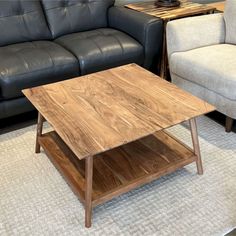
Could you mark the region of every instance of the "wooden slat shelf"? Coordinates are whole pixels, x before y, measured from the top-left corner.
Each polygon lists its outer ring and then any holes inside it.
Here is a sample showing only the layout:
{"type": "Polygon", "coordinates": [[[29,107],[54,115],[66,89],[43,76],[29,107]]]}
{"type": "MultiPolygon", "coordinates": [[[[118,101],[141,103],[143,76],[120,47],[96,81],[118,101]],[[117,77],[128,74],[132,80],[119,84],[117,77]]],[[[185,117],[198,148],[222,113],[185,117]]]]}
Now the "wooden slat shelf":
{"type": "MultiPolygon", "coordinates": [[[[174,171],[186,165],[196,161],[196,157],[191,149],[187,147],[164,131],[160,131],[152,135],[150,135],[137,141],[132,142],[98,155],[94,156],[93,173],[93,189],[92,202],[93,206],[96,206],[132,189],[142,185],[174,171]]],[[[45,134],[39,137],[39,142],[50,159],[64,177],[75,193],[80,199],[83,204],[85,201],[85,161],[78,159],[57,134],[53,131],[45,134]]]]}

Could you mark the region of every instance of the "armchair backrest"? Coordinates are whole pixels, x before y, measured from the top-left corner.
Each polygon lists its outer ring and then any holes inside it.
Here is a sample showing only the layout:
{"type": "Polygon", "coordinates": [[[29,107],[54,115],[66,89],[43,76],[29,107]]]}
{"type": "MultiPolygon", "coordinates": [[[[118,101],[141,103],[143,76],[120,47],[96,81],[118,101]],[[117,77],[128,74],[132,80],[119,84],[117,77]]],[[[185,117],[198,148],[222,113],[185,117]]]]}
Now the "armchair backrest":
{"type": "Polygon", "coordinates": [[[170,21],[167,25],[167,42],[168,56],[170,57],[171,54],[177,52],[181,52],[207,46],[224,43],[225,41],[225,24],[224,19],[222,14],[209,14],[207,15],[197,16],[179,19],[178,20],[170,21]]]}
{"type": "Polygon", "coordinates": [[[0,46],[3,46],[15,43],[37,40],[49,39],[51,36],[49,29],[47,26],[46,20],[39,0],[30,1],[20,0],[1,0],[0,3],[0,46]]]}
{"type": "Polygon", "coordinates": [[[236,44],[236,0],[227,0],[226,3],[224,15],[224,17],[226,28],[226,35],[225,42],[228,43],[232,44],[236,44]]]}
{"type": "Polygon", "coordinates": [[[42,4],[46,15],[51,32],[54,38],[58,37],[62,35],[77,32],[89,30],[108,26],[107,25],[107,14],[108,8],[114,4],[115,0],[59,0],[55,1],[49,0],[42,0],[42,4]]]}

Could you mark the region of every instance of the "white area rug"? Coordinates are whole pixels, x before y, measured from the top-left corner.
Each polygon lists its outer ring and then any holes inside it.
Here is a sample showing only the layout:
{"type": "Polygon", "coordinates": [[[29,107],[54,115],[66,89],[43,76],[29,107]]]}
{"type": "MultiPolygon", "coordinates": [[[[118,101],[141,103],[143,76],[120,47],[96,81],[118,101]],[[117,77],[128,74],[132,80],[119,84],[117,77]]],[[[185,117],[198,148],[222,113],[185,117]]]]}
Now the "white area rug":
{"type": "MultiPolygon", "coordinates": [[[[194,163],[176,172],[126,194],[98,207],[94,211],[92,228],[87,230],[84,226],[84,212],[83,207],[51,163],[44,154],[34,154],[35,126],[33,126],[5,134],[0,136],[0,236],[10,235],[41,235],[46,236],[75,235],[79,236],[88,235],[112,236],[117,235],[131,235],[186,236],[220,236],[233,229],[236,225],[236,133],[226,134],[222,126],[205,117],[198,119],[198,125],[205,173],[202,177],[197,175],[194,163]]],[[[189,131],[186,126],[179,125],[169,130],[190,145],[189,131]]]]}

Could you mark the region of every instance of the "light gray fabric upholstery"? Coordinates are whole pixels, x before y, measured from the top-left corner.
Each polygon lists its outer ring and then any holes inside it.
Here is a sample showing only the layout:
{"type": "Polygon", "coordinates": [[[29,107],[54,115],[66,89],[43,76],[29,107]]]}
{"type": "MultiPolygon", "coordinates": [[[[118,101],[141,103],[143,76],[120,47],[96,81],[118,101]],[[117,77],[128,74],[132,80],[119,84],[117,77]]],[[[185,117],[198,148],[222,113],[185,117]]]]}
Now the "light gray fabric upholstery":
{"type": "Polygon", "coordinates": [[[236,119],[236,100],[231,100],[224,97],[210,90],[190,81],[184,79],[172,73],[171,77],[173,83],[190,93],[208,102],[216,107],[218,111],[219,111],[224,114],[225,114],[234,119],[236,119]]]}
{"type": "Polygon", "coordinates": [[[227,0],[225,14],[214,14],[202,16],[191,17],[169,22],[167,26],[167,44],[169,64],[172,81],[178,86],[216,106],[217,110],[230,117],[236,119],[236,44],[236,0],[227,0]]]}
{"type": "Polygon", "coordinates": [[[193,82],[199,85],[217,93],[229,99],[236,100],[236,46],[228,44],[220,44],[218,45],[214,45],[191,50],[184,52],[173,53],[170,59],[171,68],[171,72],[185,79],[193,82]]]}
{"type": "Polygon", "coordinates": [[[226,37],[225,42],[227,43],[236,44],[236,0],[227,0],[225,9],[224,16],[226,28],[226,37]]]}
{"type": "Polygon", "coordinates": [[[169,22],[167,25],[167,45],[168,55],[170,56],[172,53],[185,51],[205,46],[210,46],[208,45],[223,43],[225,40],[225,28],[224,19],[222,14],[210,14],[212,15],[207,15],[195,17],[185,18],[169,22]]]}

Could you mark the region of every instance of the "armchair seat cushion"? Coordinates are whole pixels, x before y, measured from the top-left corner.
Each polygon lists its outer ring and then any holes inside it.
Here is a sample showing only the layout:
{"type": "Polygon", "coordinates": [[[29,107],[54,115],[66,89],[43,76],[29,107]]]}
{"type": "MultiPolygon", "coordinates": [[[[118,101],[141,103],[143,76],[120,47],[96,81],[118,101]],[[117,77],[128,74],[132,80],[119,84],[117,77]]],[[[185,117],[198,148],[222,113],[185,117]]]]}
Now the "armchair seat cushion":
{"type": "Polygon", "coordinates": [[[79,61],[80,69],[82,75],[94,72],[129,63],[133,63],[142,64],[144,59],[144,51],[142,46],[135,40],[131,37],[124,33],[114,29],[108,28],[100,28],[100,29],[76,33],[71,34],[60,37],[55,41],[64,47],[72,53],[77,57],[79,61]]]}
{"type": "Polygon", "coordinates": [[[236,62],[235,57],[236,53],[236,49],[235,45],[225,44],[221,44],[217,45],[213,45],[187,51],[183,52],[177,52],[172,54],[170,58],[171,72],[172,73],[186,80],[188,80],[220,95],[231,100],[236,100],[236,62]]]}
{"type": "Polygon", "coordinates": [[[25,88],[36,86],[43,84],[51,83],[57,81],[79,75],[78,61],[72,54],[59,45],[48,41],[36,41],[34,42],[30,42],[15,44],[3,47],[0,47],[0,64],[0,99],[10,99],[22,96],[21,90],[25,88]]]}

